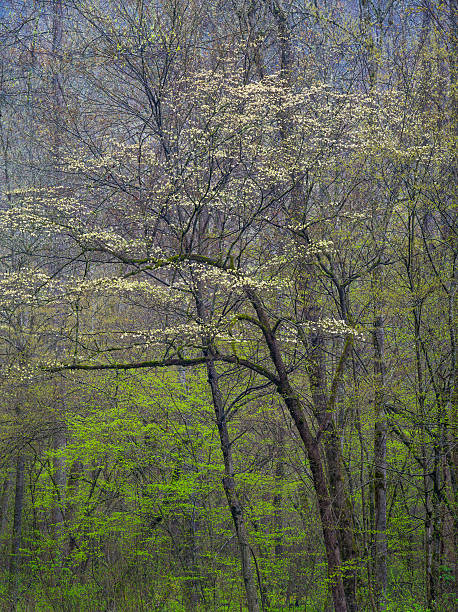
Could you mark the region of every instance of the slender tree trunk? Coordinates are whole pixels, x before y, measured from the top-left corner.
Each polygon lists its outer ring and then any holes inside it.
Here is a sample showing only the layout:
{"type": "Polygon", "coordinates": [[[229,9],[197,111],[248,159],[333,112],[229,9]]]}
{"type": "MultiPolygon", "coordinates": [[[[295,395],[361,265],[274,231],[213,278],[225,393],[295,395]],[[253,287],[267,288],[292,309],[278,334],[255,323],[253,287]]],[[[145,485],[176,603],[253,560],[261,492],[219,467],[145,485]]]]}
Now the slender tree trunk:
{"type": "MultiPolygon", "coordinates": [[[[304,444],[308,457],[313,478],[314,486],[317,496],[328,563],[328,569],[335,611],[340,612],[348,610],[341,572],[341,553],[336,526],[336,518],[327,484],[319,442],[314,440],[305,418],[303,408],[289,383],[283,361],[274,336],[271,331],[267,317],[256,295],[248,290],[247,295],[251,300],[262,326],[264,336],[268,345],[271,357],[280,379],[278,390],[282,396],[304,444]]],[[[277,33],[280,50],[280,74],[285,85],[289,85],[293,66],[293,50],[287,12],[281,0],[273,0],[271,10],[277,25],[277,33]]],[[[287,137],[290,121],[289,116],[282,116],[280,135],[281,140],[287,137]]],[[[316,391],[325,399],[325,378],[316,387],[316,391]]],[[[292,208],[297,210],[297,194],[293,194],[293,204],[292,208]]],[[[295,191],[302,191],[299,179],[295,191]]]]}
{"type": "Polygon", "coordinates": [[[283,529],[283,522],[282,499],[281,486],[284,479],[285,472],[283,456],[284,432],[281,426],[279,426],[276,433],[276,443],[278,451],[278,456],[276,457],[275,476],[277,489],[273,497],[274,517],[275,544],[274,551],[276,559],[281,559],[283,552],[283,537],[282,533],[283,529]]]}
{"type": "Polygon", "coordinates": [[[192,506],[193,516],[186,519],[188,524],[187,529],[186,540],[184,544],[184,558],[186,574],[185,589],[185,608],[189,611],[197,610],[200,600],[200,594],[199,589],[200,585],[198,559],[198,519],[193,515],[196,513],[197,501],[194,495],[189,501],[192,506]]]}
{"type": "Polygon", "coordinates": [[[255,575],[251,560],[251,551],[242,507],[239,498],[234,477],[233,459],[225,412],[221,392],[219,387],[217,371],[212,359],[211,350],[207,349],[204,355],[208,357],[207,366],[208,380],[211,390],[224,462],[225,474],[223,481],[223,485],[235,528],[241,558],[242,574],[247,599],[247,603],[249,612],[260,612],[255,575]]]}
{"type": "MultiPolygon", "coordinates": [[[[219,384],[218,375],[214,361],[214,352],[210,339],[204,337],[203,342],[205,347],[203,351],[206,361],[207,376],[211,392],[220,441],[220,445],[223,457],[225,475],[222,482],[234,525],[240,554],[242,575],[249,612],[259,612],[260,608],[258,597],[256,577],[251,559],[251,550],[242,506],[239,498],[235,481],[232,450],[227,423],[227,416],[224,409],[224,403],[219,384]]],[[[197,287],[196,304],[198,314],[201,321],[206,321],[208,315],[201,292],[200,287],[197,287]]]]}
{"type": "MultiPolygon", "coordinates": [[[[52,0],[52,81],[51,85],[55,125],[53,131],[53,161],[54,169],[58,175],[59,160],[61,144],[61,117],[63,109],[63,92],[60,66],[62,51],[63,27],[63,7],[62,0],[52,0]]],[[[53,462],[53,475],[56,498],[56,502],[51,511],[51,521],[56,539],[60,536],[64,519],[64,503],[66,483],[66,473],[64,459],[58,454],[67,445],[66,428],[65,424],[57,416],[56,423],[56,429],[52,440],[53,448],[56,452],[53,462]]]]}
{"type": "MultiPolygon", "coordinates": [[[[448,421],[452,427],[458,422],[458,261],[455,257],[453,264],[453,276],[450,288],[449,309],[449,327],[451,351],[451,381],[450,396],[448,404],[448,421]]],[[[458,596],[458,564],[457,560],[458,550],[458,509],[458,446],[453,431],[449,433],[450,439],[447,444],[451,450],[447,455],[449,463],[449,471],[452,501],[451,506],[455,508],[452,520],[454,535],[452,541],[452,547],[454,551],[451,561],[454,565],[454,586],[455,592],[458,596]]],[[[458,29],[457,21],[458,17],[458,0],[451,0],[451,18],[453,18],[454,50],[458,49],[458,42],[456,36],[458,29]]],[[[451,81],[454,86],[454,108],[458,107],[458,94],[456,90],[457,76],[456,72],[458,59],[455,54],[452,61],[453,72],[451,81]]]]}
{"type": "Polygon", "coordinates": [[[80,481],[83,473],[83,465],[79,460],[75,460],[72,464],[69,470],[66,489],[66,497],[65,522],[68,527],[69,531],[68,537],[64,543],[62,552],[63,564],[68,564],[72,554],[77,544],[75,537],[71,531],[71,525],[76,507],[76,503],[73,499],[78,493],[80,481]]]}
{"type": "Polygon", "coordinates": [[[10,491],[12,483],[12,471],[8,463],[7,474],[4,480],[1,493],[0,502],[0,544],[2,544],[4,540],[8,523],[8,514],[10,495],[10,491]]]}
{"type": "MultiPolygon", "coordinates": [[[[433,526],[433,515],[432,502],[430,493],[433,485],[427,453],[426,428],[426,415],[424,374],[421,360],[420,341],[420,321],[418,312],[415,309],[413,313],[416,370],[417,378],[417,394],[422,428],[421,432],[422,436],[421,445],[423,472],[424,502],[425,519],[424,520],[424,556],[426,595],[426,605],[430,608],[435,597],[435,585],[433,573],[433,546],[432,542],[433,526]]],[[[413,285],[410,286],[413,294],[413,285]]]]}
{"type": "Polygon", "coordinates": [[[378,610],[386,610],[387,584],[387,537],[386,533],[387,525],[386,491],[387,483],[387,454],[386,450],[387,434],[387,423],[385,409],[384,391],[385,381],[384,346],[384,326],[382,317],[376,313],[373,338],[375,357],[374,362],[375,384],[375,392],[374,396],[375,410],[374,449],[374,486],[375,536],[375,574],[378,610]]]}
{"type": "Polygon", "coordinates": [[[429,491],[430,484],[429,479],[425,473],[424,476],[425,497],[424,502],[425,507],[424,536],[425,540],[424,545],[425,581],[426,581],[426,603],[429,609],[435,597],[433,576],[432,569],[432,557],[433,553],[432,542],[432,514],[429,491]]]}
{"type": "MultiPolygon", "coordinates": [[[[385,382],[384,323],[382,315],[381,284],[382,269],[377,265],[373,272],[374,302],[374,326],[373,333],[375,389],[374,394],[375,413],[374,444],[373,500],[374,506],[374,571],[376,594],[377,608],[380,612],[386,609],[387,583],[387,542],[386,531],[387,525],[386,492],[387,483],[386,479],[387,461],[386,449],[387,433],[387,425],[385,409],[385,397],[384,388],[385,382]]],[[[361,0],[360,7],[361,28],[364,39],[368,84],[371,91],[376,92],[378,80],[378,55],[381,43],[380,37],[374,36],[373,29],[374,16],[371,12],[371,4],[366,0],[361,0]]],[[[382,219],[382,227],[387,228],[391,207],[387,207],[382,219]]],[[[380,257],[384,250],[383,242],[380,257]]],[[[382,29],[379,24],[379,34],[382,29]]]]}
{"type": "Polygon", "coordinates": [[[11,546],[11,552],[9,568],[10,574],[9,594],[12,610],[16,610],[18,595],[19,584],[18,579],[18,574],[20,567],[20,552],[22,537],[22,528],[23,510],[25,477],[25,462],[23,454],[18,452],[16,463],[16,475],[15,492],[12,535],[11,546]]]}
{"type": "Polygon", "coordinates": [[[347,612],[346,596],[344,590],[341,572],[342,571],[341,554],[336,527],[336,521],[334,513],[323,467],[323,459],[321,455],[320,446],[313,438],[306,421],[303,409],[296,397],[292,388],[288,383],[281,385],[281,393],[297,428],[306,449],[312,475],[314,487],[317,497],[328,564],[328,571],[335,612],[347,612]]]}
{"type": "Polygon", "coordinates": [[[338,529],[338,533],[341,550],[343,569],[343,582],[349,612],[356,612],[358,608],[356,599],[357,573],[357,552],[354,541],[354,529],[352,511],[345,484],[340,446],[340,438],[334,424],[325,438],[324,443],[328,467],[329,481],[329,486],[335,510],[338,529]]]}
{"type": "MultiPolygon", "coordinates": [[[[454,492],[453,496],[452,507],[458,508],[458,445],[455,440],[452,446],[450,465],[450,474],[451,488],[454,492]]],[[[451,423],[458,423],[458,360],[456,360],[454,366],[452,389],[450,401],[450,413],[451,423]]],[[[455,593],[458,593],[458,564],[457,560],[458,550],[458,512],[454,511],[454,516],[451,522],[453,526],[453,530],[452,547],[454,551],[451,561],[454,562],[454,569],[455,593]]],[[[456,292],[454,298],[458,304],[458,292],[456,292]]],[[[456,310],[458,316],[458,307],[456,310]]]]}
{"type": "Polygon", "coordinates": [[[52,71],[52,91],[54,111],[57,115],[53,118],[56,122],[54,134],[55,161],[58,161],[60,142],[60,123],[61,119],[60,114],[63,108],[63,102],[62,81],[60,69],[60,64],[62,49],[63,27],[63,9],[62,0],[52,0],[52,58],[53,62],[52,71]]]}
{"type": "MultiPolygon", "coordinates": [[[[53,458],[53,477],[56,499],[55,503],[51,511],[51,522],[56,536],[59,536],[64,519],[64,503],[66,479],[66,474],[64,460],[59,454],[53,458]]],[[[53,448],[58,454],[66,446],[66,437],[63,431],[60,429],[53,435],[53,448]]]]}
{"type": "MultiPolygon", "coordinates": [[[[198,539],[199,533],[199,506],[197,496],[192,494],[189,499],[188,507],[193,509],[184,517],[184,536],[182,544],[182,550],[183,562],[185,570],[184,595],[185,610],[191,611],[196,610],[200,602],[202,593],[200,576],[198,539]]],[[[188,390],[186,375],[184,368],[180,368],[179,373],[181,383],[183,387],[183,396],[186,397],[188,390]]],[[[195,470],[194,465],[187,463],[184,459],[182,467],[184,472],[189,473],[195,470]]],[[[192,427],[192,422],[188,421],[187,415],[182,415],[183,422],[188,433],[192,427]]],[[[190,432],[188,435],[193,436],[190,432]]]]}

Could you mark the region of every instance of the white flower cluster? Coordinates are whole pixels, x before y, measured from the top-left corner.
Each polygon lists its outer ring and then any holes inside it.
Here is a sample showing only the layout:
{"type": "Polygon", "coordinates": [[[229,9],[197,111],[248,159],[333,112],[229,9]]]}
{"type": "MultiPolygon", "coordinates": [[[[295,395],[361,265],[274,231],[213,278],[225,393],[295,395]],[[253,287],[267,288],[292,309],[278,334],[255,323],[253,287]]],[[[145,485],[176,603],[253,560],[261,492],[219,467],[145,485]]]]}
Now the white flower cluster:
{"type": "Polygon", "coordinates": [[[41,370],[30,365],[22,365],[12,363],[14,364],[5,364],[0,366],[0,380],[4,379],[7,383],[15,385],[24,385],[31,384],[36,381],[38,376],[43,374],[41,370]]]}
{"type": "MultiPolygon", "coordinates": [[[[324,318],[317,321],[301,323],[299,328],[304,332],[321,332],[325,334],[343,336],[347,337],[350,336],[357,340],[365,340],[365,335],[360,331],[346,324],[343,320],[331,318],[324,318]]],[[[291,322],[286,329],[282,329],[278,336],[281,341],[286,343],[295,344],[299,342],[300,335],[298,329],[291,322]]]]}
{"type": "Polygon", "coordinates": [[[362,340],[366,339],[364,333],[350,326],[344,321],[340,319],[330,318],[324,318],[314,322],[307,322],[302,325],[302,327],[310,331],[320,331],[332,335],[336,335],[351,336],[356,339],[362,340]]]}
{"type": "Polygon", "coordinates": [[[86,295],[99,294],[112,295],[122,293],[140,292],[157,301],[163,303],[169,303],[183,298],[171,288],[153,283],[146,280],[139,280],[128,278],[117,278],[103,277],[90,280],[81,280],[71,281],[68,285],[68,292],[71,294],[86,295]]]}
{"type": "Polygon", "coordinates": [[[306,247],[305,254],[309,256],[314,256],[324,254],[330,255],[336,253],[335,245],[332,240],[322,240],[316,241],[311,243],[306,247]]]}
{"type": "Polygon", "coordinates": [[[254,270],[250,275],[250,270],[245,273],[238,271],[224,270],[193,263],[191,267],[197,274],[200,280],[210,285],[216,286],[224,290],[231,292],[242,292],[248,289],[253,289],[264,292],[269,291],[277,291],[280,289],[286,289],[290,287],[290,282],[285,279],[267,279],[256,276],[254,270]]]}
{"type": "Polygon", "coordinates": [[[5,235],[16,231],[25,232],[29,237],[36,238],[42,238],[50,235],[55,232],[54,223],[43,216],[34,204],[28,203],[24,203],[20,206],[16,206],[0,211],[0,231],[5,235]]]}
{"type": "Polygon", "coordinates": [[[19,230],[27,233],[28,237],[41,237],[52,236],[58,233],[71,231],[73,233],[78,229],[83,232],[84,225],[88,210],[83,204],[73,197],[63,194],[61,188],[57,187],[53,188],[49,187],[46,191],[35,189],[16,190],[8,193],[15,196],[12,202],[7,201],[0,214],[0,229],[7,231],[19,230]]]}
{"type": "Polygon", "coordinates": [[[269,268],[274,268],[286,264],[296,264],[305,259],[309,259],[315,256],[324,254],[328,255],[332,255],[336,253],[336,249],[333,240],[325,240],[315,241],[307,245],[299,244],[296,241],[292,240],[289,242],[285,241],[283,245],[283,253],[278,255],[272,255],[266,264],[269,268]]]}
{"type": "Polygon", "coordinates": [[[286,228],[291,230],[295,232],[299,232],[305,230],[310,226],[310,222],[305,223],[301,223],[293,222],[295,223],[290,223],[286,224],[286,228]]]}
{"type": "Polygon", "coordinates": [[[36,268],[23,268],[22,270],[6,272],[0,275],[0,306],[4,307],[21,304],[37,303],[39,299],[39,292],[41,298],[46,297],[50,288],[50,278],[48,274],[41,270],[36,268]]]}
{"type": "Polygon", "coordinates": [[[180,344],[201,342],[203,331],[202,326],[195,322],[188,322],[190,323],[177,324],[172,327],[158,328],[127,333],[122,334],[121,338],[151,347],[156,346],[163,346],[164,342],[173,342],[178,340],[180,344]]]}
{"type": "Polygon", "coordinates": [[[132,341],[150,347],[155,346],[162,347],[164,342],[177,343],[181,345],[185,344],[202,346],[201,345],[204,338],[211,338],[212,341],[216,341],[236,343],[241,343],[247,341],[243,337],[227,332],[228,325],[227,321],[220,322],[219,326],[212,324],[202,324],[195,321],[190,321],[186,323],[181,323],[168,327],[143,330],[137,330],[133,332],[127,332],[121,335],[121,339],[132,341]]]}
{"type": "Polygon", "coordinates": [[[101,247],[111,251],[126,251],[136,249],[144,244],[140,241],[136,240],[128,240],[113,230],[99,230],[97,231],[87,232],[80,234],[79,239],[83,244],[90,248],[101,247]]]}
{"type": "Polygon", "coordinates": [[[341,213],[342,217],[350,221],[357,221],[366,220],[368,216],[368,214],[366,213],[362,213],[350,211],[346,211],[346,212],[341,213]]]}
{"type": "Polygon", "coordinates": [[[62,158],[64,164],[67,171],[76,173],[83,172],[93,172],[101,169],[104,170],[117,168],[124,159],[134,159],[137,155],[139,146],[138,143],[126,143],[112,137],[109,137],[104,140],[105,151],[98,156],[84,158],[74,156],[62,158]]]}

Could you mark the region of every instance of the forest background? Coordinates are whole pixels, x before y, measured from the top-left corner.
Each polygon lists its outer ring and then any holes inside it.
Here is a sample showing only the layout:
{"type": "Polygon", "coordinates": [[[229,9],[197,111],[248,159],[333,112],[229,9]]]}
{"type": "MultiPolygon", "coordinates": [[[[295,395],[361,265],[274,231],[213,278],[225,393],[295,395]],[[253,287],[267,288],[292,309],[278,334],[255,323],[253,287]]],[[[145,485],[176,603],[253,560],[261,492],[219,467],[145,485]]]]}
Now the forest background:
{"type": "Polygon", "coordinates": [[[456,607],[457,498],[457,212],[456,207],[457,1],[415,0],[4,0],[0,5],[0,386],[0,601],[4,610],[225,610],[446,611],[456,607]]]}

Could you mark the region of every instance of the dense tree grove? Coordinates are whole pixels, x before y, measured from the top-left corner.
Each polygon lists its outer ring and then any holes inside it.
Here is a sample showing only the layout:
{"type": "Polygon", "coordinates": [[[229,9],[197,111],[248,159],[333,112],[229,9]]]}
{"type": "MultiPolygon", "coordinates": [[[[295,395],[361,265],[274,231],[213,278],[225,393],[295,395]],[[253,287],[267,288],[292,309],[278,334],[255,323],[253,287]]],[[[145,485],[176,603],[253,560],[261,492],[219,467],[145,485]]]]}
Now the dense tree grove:
{"type": "Polygon", "coordinates": [[[0,3],[0,347],[0,601],[3,610],[234,611],[452,611],[457,604],[458,239],[456,202],[457,0],[185,0],[5,0],[0,3]]]}

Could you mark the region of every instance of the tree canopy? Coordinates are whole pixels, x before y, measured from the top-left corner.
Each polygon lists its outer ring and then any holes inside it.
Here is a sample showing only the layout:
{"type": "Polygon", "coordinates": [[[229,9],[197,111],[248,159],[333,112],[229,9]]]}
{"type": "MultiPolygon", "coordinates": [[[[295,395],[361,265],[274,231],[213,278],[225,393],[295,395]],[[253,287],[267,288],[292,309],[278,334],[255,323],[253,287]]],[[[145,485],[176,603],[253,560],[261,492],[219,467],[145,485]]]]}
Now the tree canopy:
{"type": "Polygon", "coordinates": [[[309,3],[301,0],[93,0],[7,1],[0,15],[0,328],[2,409],[0,413],[0,599],[7,610],[285,610],[291,607],[337,612],[452,609],[456,603],[457,356],[456,73],[456,0],[441,5],[411,0],[309,3]]]}

